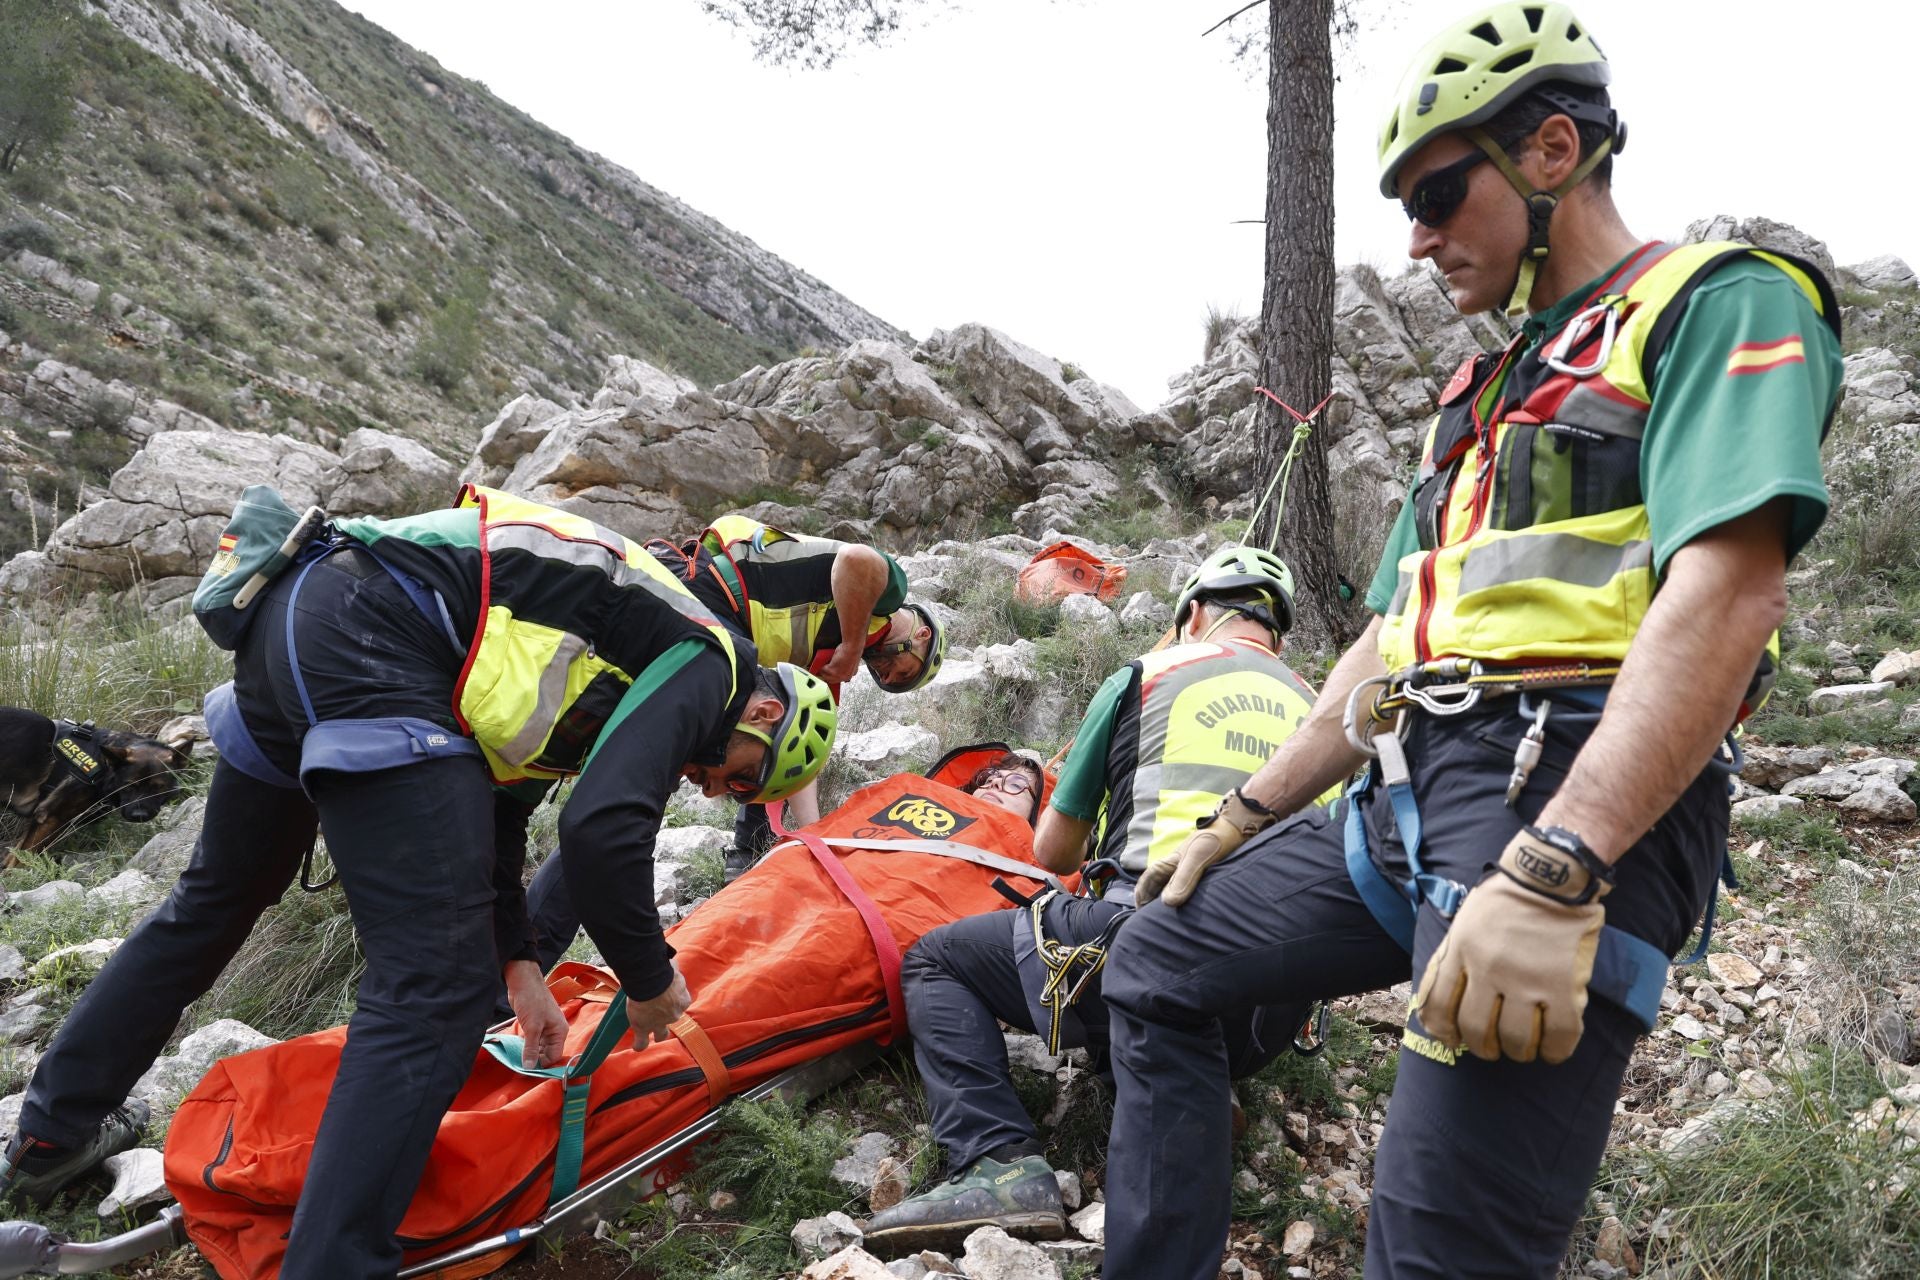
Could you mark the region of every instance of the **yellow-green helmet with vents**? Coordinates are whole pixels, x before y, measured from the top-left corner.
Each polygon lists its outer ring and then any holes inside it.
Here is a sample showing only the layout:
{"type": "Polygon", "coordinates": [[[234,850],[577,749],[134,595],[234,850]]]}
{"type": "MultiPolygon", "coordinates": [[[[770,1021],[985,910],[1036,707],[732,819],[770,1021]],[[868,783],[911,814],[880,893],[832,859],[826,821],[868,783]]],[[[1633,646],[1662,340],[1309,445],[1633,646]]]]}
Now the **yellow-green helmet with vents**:
{"type": "Polygon", "coordinates": [[[1601,49],[1567,4],[1518,2],[1481,9],[1447,28],[1420,51],[1403,77],[1378,143],[1380,186],[1383,196],[1395,198],[1397,173],[1409,157],[1436,136],[1482,124],[1537,86],[1556,81],[1603,88],[1610,82],[1609,66],[1601,49]]]}
{"type": "Polygon", "coordinates": [[[818,775],[826,762],[836,734],[837,710],[830,687],[818,677],[793,664],[782,662],[772,671],[786,709],[780,721],[769,735],[737,726],[768,744],[757,792],[742,802],[766,804],[790,797],[818,775]]]}

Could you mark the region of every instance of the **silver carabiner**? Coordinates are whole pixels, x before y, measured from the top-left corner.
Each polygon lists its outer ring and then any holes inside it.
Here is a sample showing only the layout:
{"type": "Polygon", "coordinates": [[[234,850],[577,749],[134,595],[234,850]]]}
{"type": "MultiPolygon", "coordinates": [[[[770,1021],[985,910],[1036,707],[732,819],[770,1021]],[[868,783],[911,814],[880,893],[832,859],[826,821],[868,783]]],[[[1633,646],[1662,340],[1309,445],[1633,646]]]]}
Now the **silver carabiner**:
{"type": "Polygon", "coordinates": [[[1509,779],[1504,802],[1510,808],[1515,806],[1532,773],[1542,758],[1545,735],[1545,725],[1552,705],[1550,699],[1542,699],[1535,712],[1533,721],[1516,747],[1514,755],[1514,767],[1509,779]]]}
{"type": "Polygon", "coordinates": [[[1618,308],[1612,302],[1600,302],[1584,310],[1569,320],[1545,355],[1544,362],[1550,369],[1582,380],[1597,373],[1608,363],[1616,335],[1619,316],[1618,308]],[[1566,358],[1575,344],[1591,332],[1591,322],[1597,317],[1602,327],[1602,335],[1598,350],[1590,363],[1578,366],[1568,363],[1566,358]]]}
{"type": "Polygon", "coordinates": [[[1482,695],[1481,686],[1467,683],[1443,686],[1437,689],[1427,689],[1408,683],[1402,689],[1402,695],[1432,715],[1444,717],[1460,714],[1476,706],[1482,695]]]}

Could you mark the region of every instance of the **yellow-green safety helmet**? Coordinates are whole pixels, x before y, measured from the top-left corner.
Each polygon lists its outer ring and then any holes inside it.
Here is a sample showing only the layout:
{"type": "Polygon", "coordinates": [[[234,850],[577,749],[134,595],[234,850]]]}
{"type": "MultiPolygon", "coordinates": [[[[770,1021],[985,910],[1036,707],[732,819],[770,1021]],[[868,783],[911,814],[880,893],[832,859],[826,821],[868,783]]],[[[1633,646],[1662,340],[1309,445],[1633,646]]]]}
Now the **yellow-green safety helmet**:
{"type": "Polygon", "coordinates": [[[1444,31],[1421,49],[1403,78],[1378,143],[1380,191],[1388,198],[1396,197],[1396,176],[1406,160],[1435,136],[1476,126],[1491,118],[1537,85],[1557,81],[1604,88],[1611,80],[1606,56],[1567,4],[1522,2],[1502,4],[1477,11],[1444,31]]]}
{"type": "MultiPolygon", "coordinates": [[[[915,691],[932,682],[941,668],[947,647],[948,637],[945,629],[932,610],[918,603],[906,601],[901,608],[914,612],[929,629],[930,635],[924,660],[914,675],[904,680],[889,684],[875,679],[882,689],[890,693],[903,693],[915,691]]],[[[863,656],[863,660],[876,658],[896,652],[912,651],[911,638],[907,641],[887,642],[868,649],[863,656]]]]}
{"type": "Polygon", "coordinates": [[[837,710],[830,687],[822,679],[791,663],[780,662],[772,673],[780,688],[786,711],[771,735],[753,734],[769,741],[758,792],[742,802],[764,804],[786,799],[814,779],[825,765],[834,739],[837,725],[837,710]]]}
{"type": "Polygon", "coordinates": [[[1223,596],[1244,596],[1264,592],[1271,606],[1239,600],[1230,607],[1257,620],[1278,635],[1288,632],[1294,619],[1293,580],[1289,567],[1276,554],[1259,547],[1228,545],[1209,556],[1186,582],[1176,605],[1175,626],[1184,626],[1195,602],[1209,602],[1223,596]]]}

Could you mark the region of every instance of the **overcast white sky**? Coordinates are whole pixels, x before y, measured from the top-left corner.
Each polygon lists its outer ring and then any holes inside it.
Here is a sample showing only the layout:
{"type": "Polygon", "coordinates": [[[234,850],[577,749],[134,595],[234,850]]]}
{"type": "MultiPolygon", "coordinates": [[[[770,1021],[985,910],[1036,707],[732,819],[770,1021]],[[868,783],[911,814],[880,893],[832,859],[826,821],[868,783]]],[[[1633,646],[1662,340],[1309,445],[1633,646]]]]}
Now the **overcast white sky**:
{"type": "MultiPolygon", "coordinates": [[[[545,123],[740,231],[915,336],[977,319],[1123,388],[1145,408],[1164,401],[1166,379],[1197,360],[1208,305],[1258,311],[1262,263],[1261,217],[1265,166],[1264,80],[1230,61],[1226,40],[1199,34],[1245,0],[933,0],[923,21],[881,49],[860,49],[826,73],[758,66],[743,36],[702,15],[696,0],[346,0],[372,20],[545,123]]],[[[1696,0],[1592,0],[1576,6],[1615,64],[1614,98],[1632,129],[1614,184],[1629,226],[1643,237],[1674,236],[1698,216],[1767,214],[1824,238],[1842,264],[1892,252],[1920,265],[1920,183],[1912,166],[1920,7],[1902,0],[1750,1],[1736,7],[1696,0]]],[[[1407,227],[1398,206],[1378,198],[1373,177],[1374,132],[1403,65],[1429,34],[1466,11],[1460,0],[1363,0],[1374,21],[1342,62],[1335,103],[1338,258],[1398,269],[1407,227]]]]}

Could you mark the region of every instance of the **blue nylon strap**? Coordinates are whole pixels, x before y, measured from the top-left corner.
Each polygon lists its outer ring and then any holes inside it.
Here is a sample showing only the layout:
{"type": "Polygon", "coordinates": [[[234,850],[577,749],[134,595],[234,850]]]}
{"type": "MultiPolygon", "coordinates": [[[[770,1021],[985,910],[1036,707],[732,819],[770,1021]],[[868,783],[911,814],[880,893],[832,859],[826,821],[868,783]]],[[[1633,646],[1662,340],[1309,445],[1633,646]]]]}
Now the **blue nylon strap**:
{"type": "Polygon", "coordinates": [[[464,756],[479,758],[482,752],[476,741],[428,720],[415,717],[385,717],[381,718],[328,720],[311,728],[302,740],[300,775],[302,783],[312,771],[369,772],[411,765],[433,759],[464,756]]]}
{"type": "MultiPolygon", "coordinates": [[[[1352,784],[1346,796],[1345,848],[1348,876],[1378,925],[1409,955],[1413,949],[1417,897],[1422,896],[1450,920],[1467,894],[1464,886],[1421,872],[1398,890],[1372,861],[1358,801],[1371,784],[1371,773],[1352,784]]],[[[1611,926],[1602,928],[1588,990],[1632,1014],[1649,1032],[1656,1024],[1670,961],[1656,946],[1611,926]]],[[[1409,863],[1418,866],[1412,847],[1419,835],[1418,817],[1410,786],[1389,784],[1388,793],[1409,852],[1409,863]],[[1402,791],[1413,821],[1402,813],[1396,790],[1402,791]]],[[[1706,953],[1704,935],[1697,953],[1687,963],[1706,953]]],[[[1711,929],[1712,907],[1709,903],[1707,932],[1711,929]]]]}
{"type": "Polygon", "coordinates": [[[1412,954],[1415,914],[1411,904],[1376,867],[1370,857],[1362,815],[1357,800],[1366,788],[1366,779],[1355,782],[1341,802],[1346,806],[1345,829],[1346,866],[1351,880],[1371,914],[1401,949],[1412,954]]]}
{"type": "Polygon", "coordinates": [[[257,744],[239,711],[233,681],[228,681],[207,693],[202,704],[209,736],[222,759],[253,779],[277,787],[293,790],[299,789],[299,781],[273,764],[257,744]]]}
{"type": "Polygon", "coordinates": [[[290,591],[285,612],[285,641],[292,678],[304,713],[310,728],[318,722],[299,664],[295,632],[296,604],[299,593],[308,574],[337,547],[329,547],[303,564],[290,591]]]}

